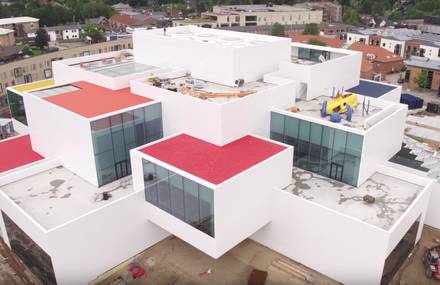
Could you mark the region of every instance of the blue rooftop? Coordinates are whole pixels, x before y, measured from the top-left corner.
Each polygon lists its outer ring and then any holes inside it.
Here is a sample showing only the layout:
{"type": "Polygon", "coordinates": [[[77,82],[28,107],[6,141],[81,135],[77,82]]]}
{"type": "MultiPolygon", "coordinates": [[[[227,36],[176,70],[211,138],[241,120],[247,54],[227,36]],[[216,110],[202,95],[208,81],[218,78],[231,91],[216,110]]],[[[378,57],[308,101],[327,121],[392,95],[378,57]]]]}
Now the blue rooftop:
{"type": "Polygon", "coordinates": [[[347,90],[349,92],[351,92],[362,95],[375,98],[378,98],[396,88],[395,86],[392,86],[373,81],[360,80],[359,85],[347,90]]]}

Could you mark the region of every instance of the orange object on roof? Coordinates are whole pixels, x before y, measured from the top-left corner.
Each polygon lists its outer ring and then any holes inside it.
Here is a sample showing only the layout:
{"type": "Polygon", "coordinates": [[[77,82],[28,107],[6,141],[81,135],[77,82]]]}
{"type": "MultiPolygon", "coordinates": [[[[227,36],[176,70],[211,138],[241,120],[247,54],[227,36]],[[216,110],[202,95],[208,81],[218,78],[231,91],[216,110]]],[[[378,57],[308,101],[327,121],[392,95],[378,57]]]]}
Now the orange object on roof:
{"type": "Polygon", "coordinates": [[[120,110],[142,104],[152,101],[152,99],[131,93],[130,88],[126,88],[117,90],[113,90],[83,81],[70,84],[81,89],[47,97],[42,98],[45,100],[84,117],[89,118],[120,110]]]}

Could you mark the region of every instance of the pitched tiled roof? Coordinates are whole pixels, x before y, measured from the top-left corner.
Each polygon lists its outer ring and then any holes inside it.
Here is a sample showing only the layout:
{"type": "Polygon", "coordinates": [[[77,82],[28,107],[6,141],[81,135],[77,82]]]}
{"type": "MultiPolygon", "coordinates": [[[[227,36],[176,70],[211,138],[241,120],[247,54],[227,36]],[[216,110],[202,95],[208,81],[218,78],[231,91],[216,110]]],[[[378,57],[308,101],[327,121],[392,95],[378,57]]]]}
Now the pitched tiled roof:
{"type": "Polygon", "coordinates": [[[386,63],[389,62],[403,61],[403,58],[381,47],[377,46],[368,45],[359,43],[353,43],[348,49],[350,50],[359,51],[363,53],[363,57],[364,59],[368,59],[368,54],[373,54],[374,56],[374,61],[386,63]]]}
{"type": "Polygon", "coordinates": [[[115,14],[110,19],[110,21],[116,22],[127,26],[136,26],[151,25],[155,25],[157,21],[157,20],[152,17],[148,17],[145,19],[138,19],[135,17],[131,17],[127,15],[115,14]]]}

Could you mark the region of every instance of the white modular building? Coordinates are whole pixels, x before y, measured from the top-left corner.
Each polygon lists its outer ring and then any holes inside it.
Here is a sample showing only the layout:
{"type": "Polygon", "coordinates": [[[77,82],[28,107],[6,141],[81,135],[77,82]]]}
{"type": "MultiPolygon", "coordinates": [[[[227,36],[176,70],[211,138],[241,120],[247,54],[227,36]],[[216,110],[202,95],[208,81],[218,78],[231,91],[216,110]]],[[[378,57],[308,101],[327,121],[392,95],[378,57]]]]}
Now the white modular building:
{"type": "Polygon", "coordinates": [[[418,241],[425,221],[438,226],[440,219],[431,205],[440,196],[431,179],[389,161],[401,148],[407,106],[399,103],[401,87],[358,79],[362,55],[357,52],[293,43],[283,38],[185,26],[160,30],[138,31],[134,33],[134,49],[58,61],[53,63],[55,84],[34,89],[8,89],[8,95],[14,103],[13,122],[19,124],[20,135],[0,142],[0,185],[1,235],[13,251],[27,264],[33,264],[31,270],[45,284],[86,284],[101,274],[170,235],[174,235],[214,258],[218,258],[245,239],[249,238],[345,284],[386,284],[394,275],[400,264],[395,262],[397,254],[408,254],[418,241]],[[334,103],[337,98],[354,98],[350,114],[338,115],[339,121],[320,112],[325,105],[334,103]],[[363,201],[366,194],[376,199],[371,205],[363,201]]]}

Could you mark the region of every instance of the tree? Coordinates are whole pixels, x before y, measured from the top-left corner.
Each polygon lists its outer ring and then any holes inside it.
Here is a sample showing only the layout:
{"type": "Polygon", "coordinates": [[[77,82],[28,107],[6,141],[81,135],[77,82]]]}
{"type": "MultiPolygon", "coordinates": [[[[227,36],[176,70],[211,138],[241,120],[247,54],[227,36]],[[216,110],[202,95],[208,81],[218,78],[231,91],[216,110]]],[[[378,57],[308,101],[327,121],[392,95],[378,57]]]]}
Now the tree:
{"type": "Polygon", "coordinates": [[[105,38],[102,32],[96,25],[92,24],[85,24],[81,26],[83,31],[82,36],[87,39],[91,41],[91,43],[97,43],[105,41],[105,38]]]}
{"type": "Polygon", "coordinates": [[[328,45],[324,42],[320,40],[314,38],[310,38],[312,39],[309,39],[307,43],[313,45],[322,46],[326,46],[328,45]]]}
{"type": "Polygon", "coordinates": [[[271,28],[271,34],[272,36],[285,37],[285,27],[279,23],[277,22],[273,24],[271,28]]]}
{"type": "Polygon", "coordinates": [[[307,23],[309,24],[305,24],[304,30],[302,34],[307,35],[319,35],[319,28],[318,24],[314,23],[307,23]]]}
{"type": "Polygon", "coordinates": [[[416,76],[415,78],[414,76],[413,82],[419,86],[421,88],[426,88],[428,79],[427,76],[427,71],[425,70],[421,70],[416,76]]]}
{"type": "Polygon", "coordinates": [[[32,55],[32,50],[29,46],[29,45],[26,44],[22,49],[21,51],[22,55],[26,55],[24,56],[28,55],[28,56],[32,55]]]}
{"type": "Polygon", "coordinates": [[[50,40],[50,37],[46,30],[42,28],[41,28],[36,31],[36,36],[33,44],[41,49],[47,46],[50,40]]]}

